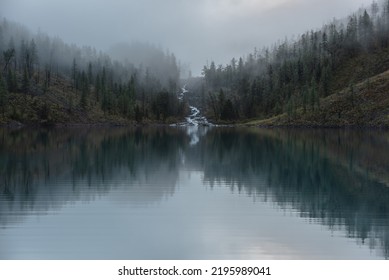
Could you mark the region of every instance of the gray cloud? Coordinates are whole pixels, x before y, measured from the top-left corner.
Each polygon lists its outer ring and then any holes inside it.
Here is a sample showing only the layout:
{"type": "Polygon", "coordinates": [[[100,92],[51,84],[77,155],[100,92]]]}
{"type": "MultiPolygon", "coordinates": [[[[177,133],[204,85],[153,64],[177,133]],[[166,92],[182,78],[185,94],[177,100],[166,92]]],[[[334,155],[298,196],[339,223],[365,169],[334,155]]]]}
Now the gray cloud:
{"type": "Polygon", "coordinates": [[[51,35],[61,37],[64,41],[81,45],[91,45],[104,51],[117,42],[143,41],[159,45],[174,52],[181,61],[190,63],[193,73],[199,74],[203,65],[208,61],[214,60],[218,63],[227,63],[231,58],[246,54],[256,47],[260,49],[288,36],[290,38],[312,28],[316,29],[334,17],[340,18],[346,16],[363,5],[368,6],[373,0],[210,0],[199,0],[195,1],[175,0],[71,0],[64,1],[55,0],[0,0],[0,16],[25,24],[33,31],[41,30],[51,35]]]}

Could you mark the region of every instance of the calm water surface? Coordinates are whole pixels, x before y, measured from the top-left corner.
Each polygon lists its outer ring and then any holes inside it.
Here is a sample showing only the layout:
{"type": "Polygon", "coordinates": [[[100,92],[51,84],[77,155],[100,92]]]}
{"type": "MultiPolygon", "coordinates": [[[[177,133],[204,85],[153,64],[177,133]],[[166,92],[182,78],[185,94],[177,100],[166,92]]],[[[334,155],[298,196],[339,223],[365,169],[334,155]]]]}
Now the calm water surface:
{"type": "Polygon", "coordinates": [[[93,128],[0,130],[0,259],[385,259],[389,258],[389,133],[384,131],[245,129],[204,129],[188,128],[111,129],[93,128]]]}

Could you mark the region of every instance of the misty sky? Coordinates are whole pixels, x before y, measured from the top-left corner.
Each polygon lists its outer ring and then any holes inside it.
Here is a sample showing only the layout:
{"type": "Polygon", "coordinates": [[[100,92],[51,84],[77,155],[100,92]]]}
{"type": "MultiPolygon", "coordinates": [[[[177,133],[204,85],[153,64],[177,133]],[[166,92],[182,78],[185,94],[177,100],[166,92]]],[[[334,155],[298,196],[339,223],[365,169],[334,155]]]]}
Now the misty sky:
{"type": "Polygon", "coordinates": [[[292,38],[308,30],[318,28],[333,18],[343,18],[363,5],[368,6],[374,0],[183,0],[24,0],[0,0],[0,16],[24,24],[34,32],[40,30],[53,36],[58,36],[68,43],[75,43],[79,45],[89,45],[105,51],[115,43],[122,42],[142,41],[158,45],[175,53],[178,59],[185,63],[189,63],[194,74],[199,75],[204,64],[213,60],[218,64],[228,63],[232,57],[239,57],[253,51],[255,47],[259,49],[272,44],[285,37],[292,38]]]}

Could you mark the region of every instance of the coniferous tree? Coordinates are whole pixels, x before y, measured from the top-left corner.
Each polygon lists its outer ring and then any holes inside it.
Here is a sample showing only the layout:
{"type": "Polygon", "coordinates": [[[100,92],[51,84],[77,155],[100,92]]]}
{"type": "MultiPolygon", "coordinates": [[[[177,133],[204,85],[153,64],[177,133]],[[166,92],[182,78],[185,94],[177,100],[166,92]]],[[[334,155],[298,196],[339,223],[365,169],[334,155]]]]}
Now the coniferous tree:
{"type": "Polygon", "coordinates": [[[23,72],[22,87],[22,92],[25,94],[29,94],[30,86],[30,81],[29,79],[27,67],[25,67],[23,72]]]}
{"type": "Polygon", "coordinates": [[[10,48],[6,50],[3,53],[4,65],[3,72],[6,72],[8,69],[9,64],[10,66],[11,61],[15,56],[15,50],[14,48],[10,48]]]}
{"type": "Polygon", "coordinates": [[[80,104],[81,108],[85,110],[87,107],[87,97],[89,85],[87,79],[85,72],[83,71],[81,75],[81,93],[80,104]]]}
{"type": "Polygon", "coordinates": [[[3,78],[0,72],[0,108],[3,118],[5,117],[5,112],[7,107],[8,99],[7,92],[3,78]]]}
{"type": "MultiPolygon", "coordinates": [[[[385,57],[386,49],[389,45],[389,1],[385,0],[381,6],[374,2],[370,9],[362,10],[350,16],[344,21],[335,21],[324,26],[321,30],[306,32],[293,42],[286,40],[274,46],[272,50],[264,49],[262,53],[256,50],[252,53],[247,55],[247,59],[232,60],[229,65],[215,69],[215,65],[213,61],[210,68],[204,66],[205,91],[215,92],[215,87],[222,88],[225,94],[225,99],[236,100],[233,104],[235,111],[245,118],[256,117],[269,117],[276,113],[288,111],[288,102],[295,111],[298,106],[302,106],[305,113],[308,106],[313,112],[320,108],[320,98],[329,96],[348,87],[352,79],[365,80],[384,71],[387,63],[383,60],[376,66],[372,66],[371,57],[385,57]],[[354,64],[352,63],[363,63],[363,68],[357,69],[356,73],[343,77],[344,68],[354,64]]],[[[208,108],[215,116],[220,115],[220,109],[213,106],[217,103],[217,94],[211,94],[208,108]]]]}
{"type": "MultiPolygon", "coordinates": [[[[41,33],[34,35],[25,28],[3,20],[0,24],[0,65],[3,76],[4,85],[11,94],[20,92],[37,95],[48,94],[50,88],[54,96],[59,94],[58,88],[61,87],[69,112],[78,113],[72,109],[75,104],[87,111],[93,106],[102,108],[105,114],[117,115],[121,114],[131,119],[134,115],[136,105],[138,105],[138,113],[146,117],[151,117],[148,113],[155,93],[164,96],[162,89],[167,88],[167,105],[163,113],[165,119],[173,115],[178,117],[183,111],[183,107],[173,98],[178,84],[179,72],[177,61],[174,54],[153,49],[155,56],[151,55],[147,57],[153,57],[153,65],[145,67],[147,72],[146,76],[142,67],[135,67],[130,59],[129,62],[113,61],[107,54],[99,53],[88,47],[79,48],[74,45],[67,45],[57,38],[53,39],[41,33]],[[118,108],[124,103],[125,108],[118,108]],[[3,42],[9,42],[8,47],[3,42]],[[40,75],[45,78],[40,81],[40,75]],[[72,93],[67,89],[72,87],[72,93]]],[[[51,100],[61,108],[61,96],[56,96],[51,100]]],[[[216,74],[216,81],[221,77],[216,74]]],[[[17,107],[15,112],[20,111],[17,107]]],[[[31,112],[36,109],[32,108],[31,112]]]]}
{"type": "Polygon", "coordinates": [[[74,90],[78,89],[77,83],[78,73],[78,67],[76,61],[76,60],[74,57],[73,59],[71,73],[72,78],[73,82],[73,86],[74,90]]]}
{"type": "Polygon", "coordinates": [[[51,82],[51,70],[49,65],[46,65],[45,68],[45,73],[44,88],[44,92],[45,92],[49,89],[51,82]]]}
{"type": "Polygon", "coordinates": [[[8,91],[14,93],[18,91],[18,85],[16,76],[16,72],[14,71],[9,67],[8,69],[7,78],[7,83],[8,91]]]}
{"type": "Polygon", "coordinates": [[[93,84],[93,69],[92,64],[90,61],[88,64],[88,84],[93,84]]]}
{"type": "Polygon", "coordinates": [[[34,39],[33,38],[28,46],[26,46],[25,55],[25,63],[29,79],[30,77],[30,80],[33,75],[34,71],[34,67],[38,62],[36,46],[34,39]]]}

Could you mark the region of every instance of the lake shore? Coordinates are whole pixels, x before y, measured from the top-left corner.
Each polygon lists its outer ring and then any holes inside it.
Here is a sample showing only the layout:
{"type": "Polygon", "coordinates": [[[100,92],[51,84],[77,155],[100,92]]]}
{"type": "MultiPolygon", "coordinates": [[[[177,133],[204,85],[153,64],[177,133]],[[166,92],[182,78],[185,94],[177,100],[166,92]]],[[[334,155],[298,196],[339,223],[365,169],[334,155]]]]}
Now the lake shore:
{"type": "MultiPolygon", "coordinates": [[[[260,121],[258,122],[213,122],[208,126],[217,127],[241,127],[264,128],[275,128],[298,129],[375,129],[381,129],[385,130],[389,129],[389,125],[383,124],[378,125],[370,124],[319,124],[315,123],[309,124],[300,124],[296,123],[282,124],[276,124],[260,121]]],[[[38,127],[36,128],[47,127],[63,128],[72,127],[146,127],[155,126],[153,127],[173,126],[182,122],[163,123],[150,121],[139,123],[131,121],[123,122],[108,121],[100,122],[84,122],[76,123],[78,122],[66,123],[23,123],[16,121],[11,121],[9,122],[0,124],[0,128],[8,128],[15,129],[27,127],[38,127]]]]}

